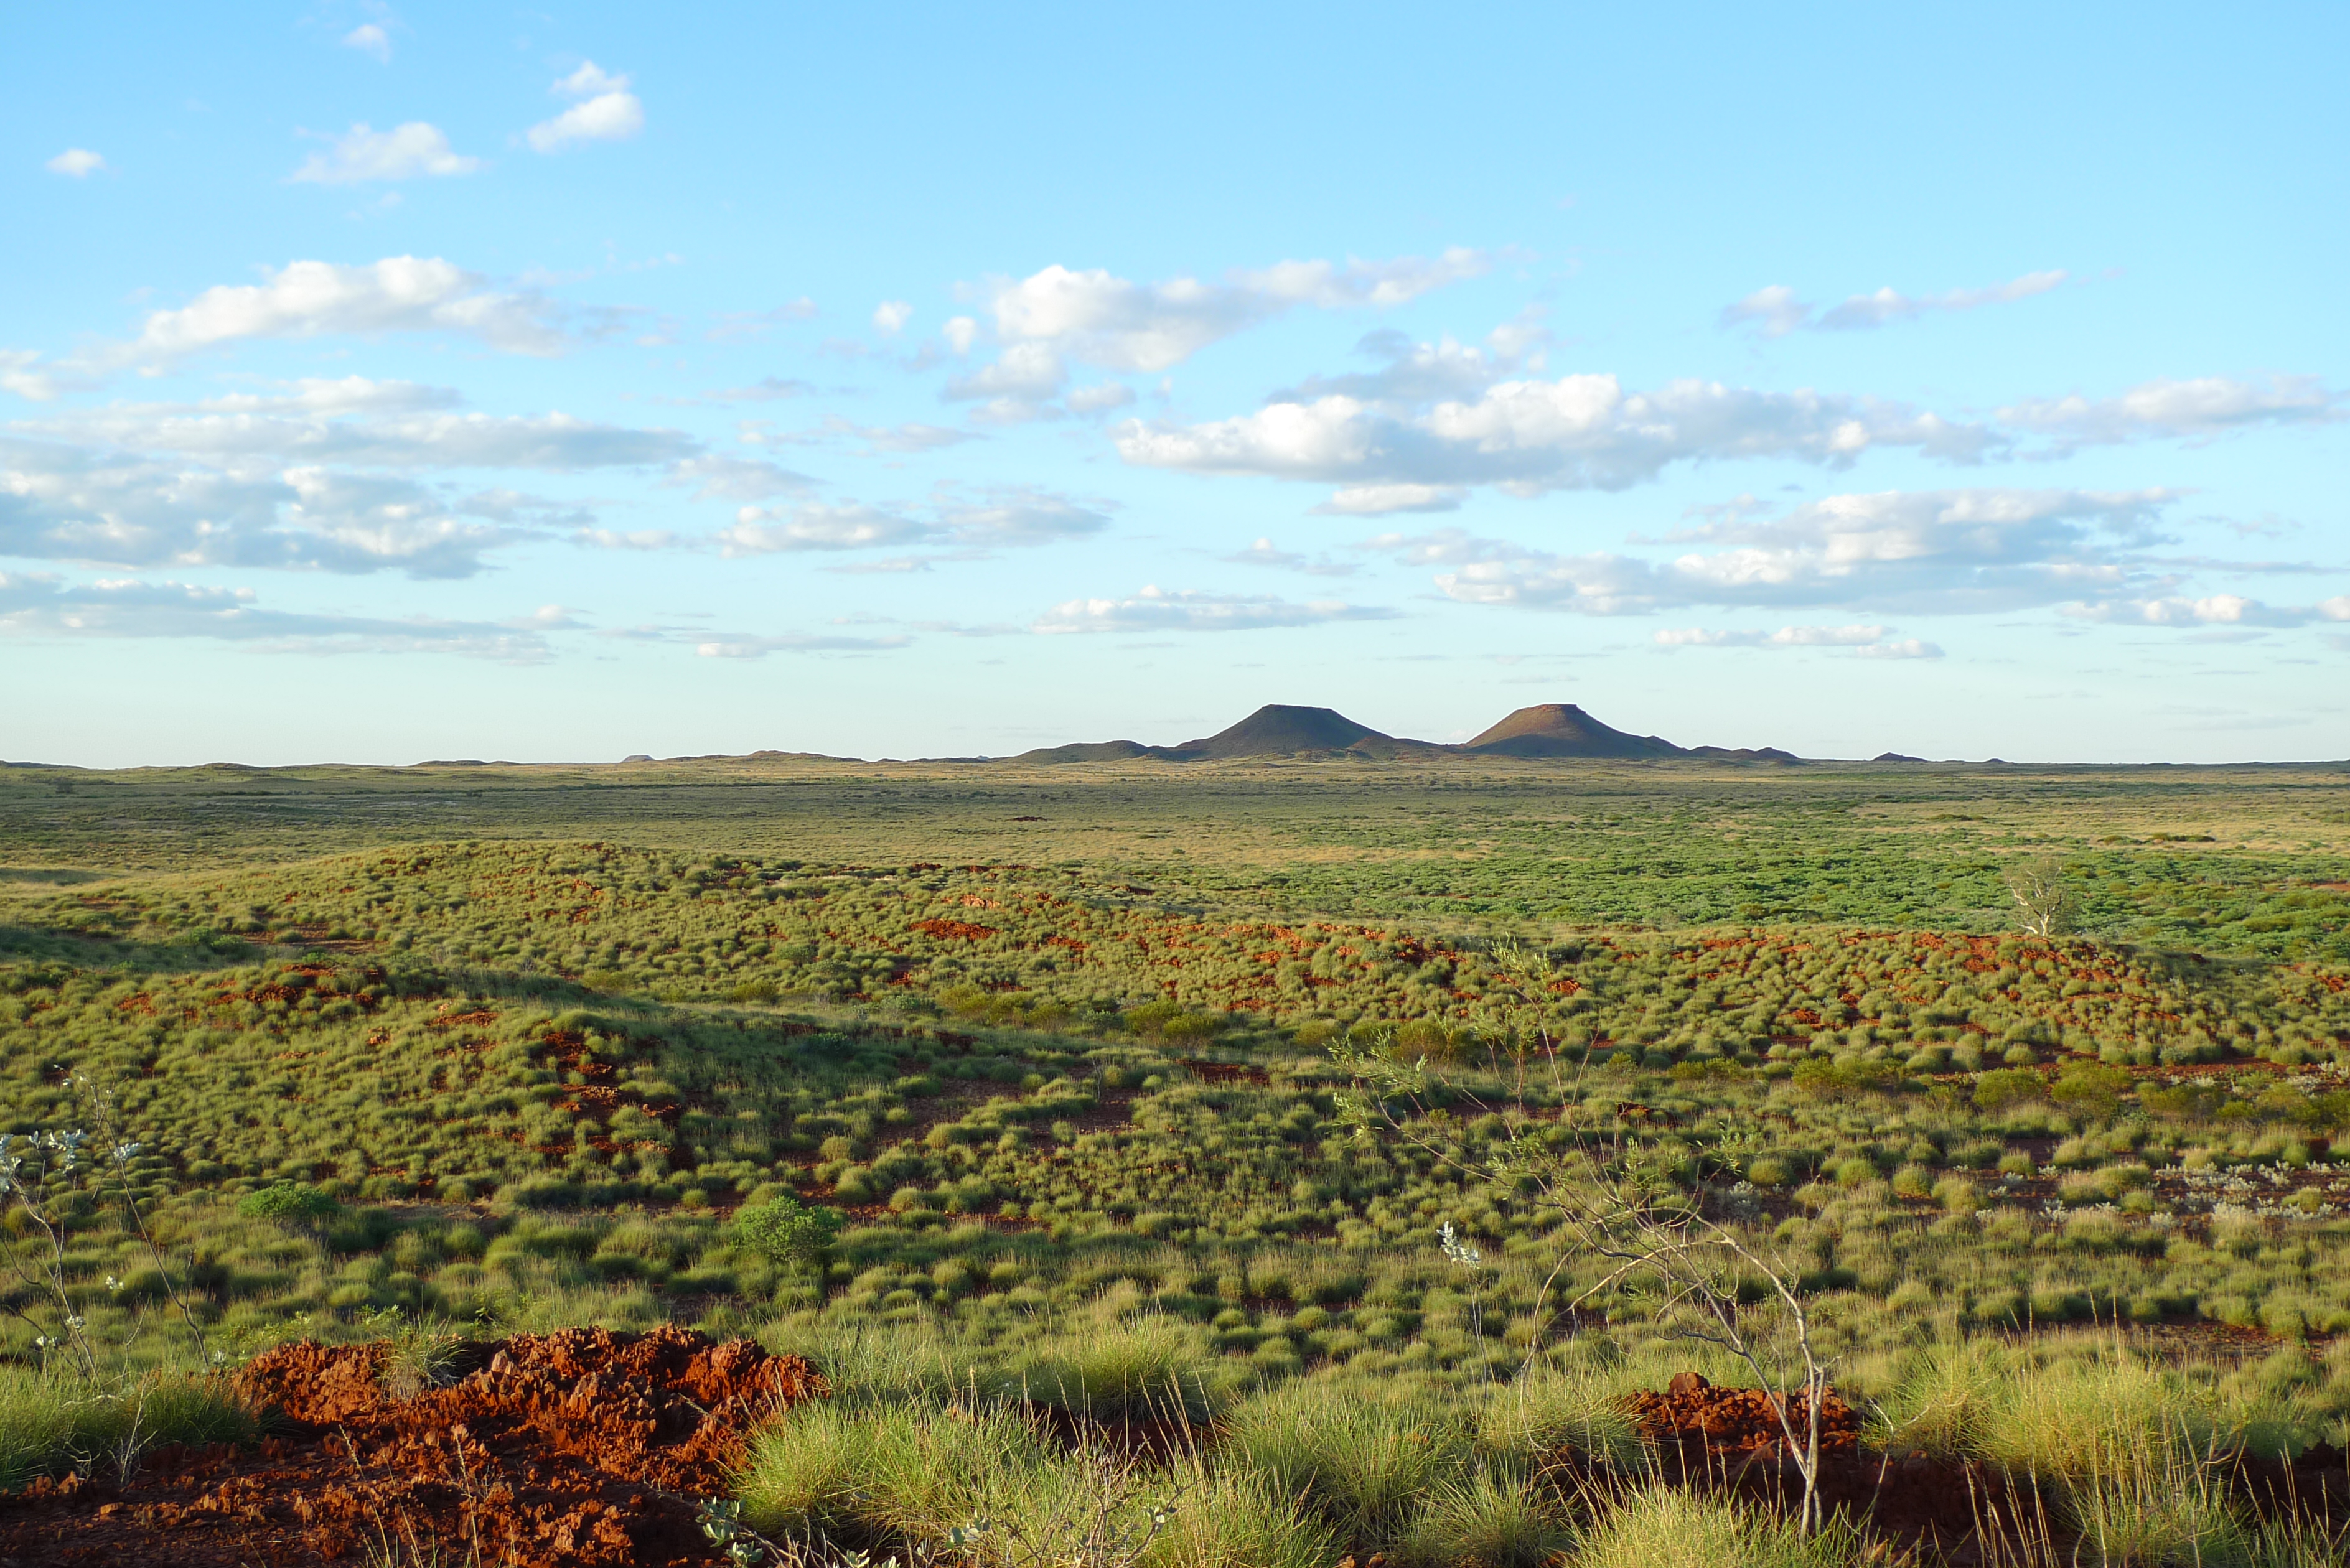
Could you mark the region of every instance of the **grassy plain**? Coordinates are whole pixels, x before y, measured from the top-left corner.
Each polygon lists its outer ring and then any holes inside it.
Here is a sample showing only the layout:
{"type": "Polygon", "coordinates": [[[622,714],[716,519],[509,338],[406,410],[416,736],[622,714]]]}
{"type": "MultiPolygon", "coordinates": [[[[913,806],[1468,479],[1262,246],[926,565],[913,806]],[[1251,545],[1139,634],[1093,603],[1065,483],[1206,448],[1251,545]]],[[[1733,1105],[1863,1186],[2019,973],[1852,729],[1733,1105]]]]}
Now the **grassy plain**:
{"type": "MultiPolygon", "coordinates": [[[[2220,1444],[2284,1451],[2347,1435],[2350,1326],[2350,770],[1303,762],[1047,768],[725,759],[601,767],[0,772],[0,1122],[17,1136],[106,1120],[137,1152],[36,1184],[65,1246],[16,1217],[5,1355],[52,1378],[68,1312],[120,1378],[181,1354],[180,1285],[216,1351],[240,1355],[282,1338],[681,1319],[816,1355],[845,1393],[764,1446],[743,1495],[770,1527],[882,1544],[938,1536],[1013,1490],[1036,1515],[1162,1489],[1190,1499],[1162,1561],[1305,1562],[1381,1549],[1399,1562],[1638,1561],[1638,1509],[1594,1516],[1534,1484],[1547,1452],[1624,1442],[1616,1396],[1709,1358],[1636,1282],[1602,1289],[1599,1260],[1565,1257],[1556,1220],[1494,1165],[1531,1124],[1617,1140],[1670,1168],[1799,1282],[1839,1386],[1872,1406],[1886,1440],[2010,1460],[2070,1491],[2073,1528],[2119,1504],[2112,1466],[2084,1480],[2033,1390],[2073,1389],[2071,1410],[2152,1465],[2180,1411],[2220,1444]],[[1036,1409],[1099,1416],[1170,1399],[1227,1437],[1172,1469],[1109,1479],[1037,1438],[1036,1409]],[[1461,1113],[1420,1142],[1368,1135],[1347,1115],[1348,1045],[1426,1065],[1461,1113]],[[2054,856],[2078,899],[2076,935],[2019,938],[2003,873],[2054,856]],[[755,1244],[735,1216],[783,1199],[842,1215],[845,1229],[814,1262],[755,1244]],[[1000,1426],[1001,1463],[966,1480],[920,1456],[975,1408],[1000,1426]],[[827,1481],[889,1462],[910,1490],[827,1481]],[[1421,1472],[1362,1473],[1408,1437],[1421,1472]],[[126,1193],[140,1199],[157,1248],[123,1225],[126,1193]],[[2155,1377],[2168,1403],[2115,1404],[2155,1377]]],[[[1752,1520],[1708,1516],[1755,1562],[1845,1560],[1752,1520]]]]}

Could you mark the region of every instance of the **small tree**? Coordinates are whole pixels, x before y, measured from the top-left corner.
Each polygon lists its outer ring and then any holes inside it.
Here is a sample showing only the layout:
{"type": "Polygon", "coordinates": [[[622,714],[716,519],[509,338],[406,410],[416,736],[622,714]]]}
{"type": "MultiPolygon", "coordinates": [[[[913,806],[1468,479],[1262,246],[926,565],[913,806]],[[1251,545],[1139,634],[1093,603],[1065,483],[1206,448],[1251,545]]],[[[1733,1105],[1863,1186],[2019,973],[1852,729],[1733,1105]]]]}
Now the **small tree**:
{"type": "Polygon", "coordinates": [[[333,1195],[315,1186],[282,1180],[273,1186],[245,1195],[237,1203],[237,1212],[244,1217],[272,1221],[306,1235],[324,1252],[329,1251],[328,1227],[343,1214],[341,1206],[333,1195]]]}
{"type": "Polygon", "coordinates": [[[282,1181],[271,1187],[247,1194],[237,1202],[237,1212],[244,1217],[299,1224],[309,1228],[335,1218],[341,1210],[337,1199],[323,1190],[310,1185],[282,1181]]]}
{"type": "Polygon", "coordinates": [[[805,1206],[789,1195],[780,1195],[766,1203],[745,1206],[736,1213],[733,1226],[740,1241],[777,1265],[809,1271],[820,1266],[829,1246],[843,1226],[842,1216],[834,1209],[805,1206]]]}
{"type": "Polygon", "coordinates": [[[2008,869],[2004,880],[2015,905],[2019,928],[2026,934],[2047,939],[2065,934],[2073,929],[2075,905],[2060,862],[2052,855],[2038,857],[2008,869]]]}

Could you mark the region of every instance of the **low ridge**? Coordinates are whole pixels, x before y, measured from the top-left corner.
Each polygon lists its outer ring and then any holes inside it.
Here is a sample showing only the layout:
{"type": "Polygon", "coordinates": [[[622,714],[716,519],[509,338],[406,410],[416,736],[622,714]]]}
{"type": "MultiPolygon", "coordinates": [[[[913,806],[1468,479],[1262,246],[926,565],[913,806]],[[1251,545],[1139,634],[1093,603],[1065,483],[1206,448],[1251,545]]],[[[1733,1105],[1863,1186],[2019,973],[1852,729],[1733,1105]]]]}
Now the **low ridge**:
{"type": "Polygon", "coordinates": [[[1115,761],[1165,755],[1165,748],[1153,748],[1128,739],[1101,742],[1083,742],[1033,749],[1007,759],[1012,762],[1036,764],[1115,761]]]}

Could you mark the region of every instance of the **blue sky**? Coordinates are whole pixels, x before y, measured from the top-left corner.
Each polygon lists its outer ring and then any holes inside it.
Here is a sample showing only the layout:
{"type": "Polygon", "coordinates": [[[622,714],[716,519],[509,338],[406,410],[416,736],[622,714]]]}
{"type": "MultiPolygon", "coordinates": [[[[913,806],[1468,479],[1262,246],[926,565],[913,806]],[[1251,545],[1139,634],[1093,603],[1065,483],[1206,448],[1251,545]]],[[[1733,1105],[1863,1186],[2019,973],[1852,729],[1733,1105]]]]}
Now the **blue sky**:
{"type": "Polygon", "coordinates": [[[1882,8],[1088,8],[520,9],[359,5],[17,12],[0,48],[0,756],[85,763],[610,758],[776,748],[870,756],[1003,753],[1071,739],[1185,740],[1273,701],[1331,705],[1389,732],[1459,740],[1521,704],[1558,700],[1680,742],[2096,762],[2350,756],[2349,340],[2343,10],[1983,6],[1892,26],[1882,8]]]}

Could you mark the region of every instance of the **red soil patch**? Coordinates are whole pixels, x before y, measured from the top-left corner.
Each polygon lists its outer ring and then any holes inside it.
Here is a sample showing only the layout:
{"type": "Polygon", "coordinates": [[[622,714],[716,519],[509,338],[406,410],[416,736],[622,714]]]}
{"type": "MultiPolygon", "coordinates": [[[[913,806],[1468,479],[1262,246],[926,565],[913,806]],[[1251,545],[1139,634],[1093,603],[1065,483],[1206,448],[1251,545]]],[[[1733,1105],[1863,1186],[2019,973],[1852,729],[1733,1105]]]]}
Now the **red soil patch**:
{"type": "Polygon", "coordinates": [[[1180,1059],[1180,1064],[1203,1083],[1213,1084],[1245,1082],[1261,1086],[1270,1084],[1269,1075],[1261,1067],[1251,1064],[1219,1063],[1199,1059],[1180,1059]]]}
{"type": "MultiPolygon", "coordinates": [[[[1759,1390],[1716,1388],[1697,1373],[1683,1373],[1673,1378],[1663,1395],[1641,1390],[1627,1402],[1647,1437],[1667,1446],[1691,1447],[1711,1454],[1774,1450],[1784,1442],[1782,1398],[1759,1390]]],[[[1820,1446],[1823,1453],[1852,1450],[1857,1447],[1860,1417],[1837,1396],[1828,1391],[1820,1401],[1820,1446]]],[[[1810,1413],[1805,1397],[1799,1392],[1783,1397],[1784,1418],[1801,1442],[1806,1438],[1810,1413]]]]}
{"type": "Polygon", "coordinates": [[[237,1376],[243,1392],[280,1413],[276,1433],[253,1449],[160,1454],[125,1487],[44,1480],[0,1503],[0,1562],[28,1565],[152,1563],[204,1568],[364,1561],[390,1547],[404,1560],[509,1563],[533,1568],[639,1564],[673,1568],[723,1563],[694,1522],[694,1499],[723,1494],[749,1430],[773,1412],[830,1391],[801,1357],[774,1357],[752,1341],[718,1342],[666,1325],[643,1334],[574,1329],[470,1348],[473,1366],[453,1385],[396,1399],[381,1389],[385,1346],[286,1345],[258,1357],[237,1376]]]}
{"type": "Polygon", "coordinates": [[[915,922],[908,929],[941,940],[954,939],[978,940],[998,934],[994,929],[951,919],[933,919],[915,922]]]}

